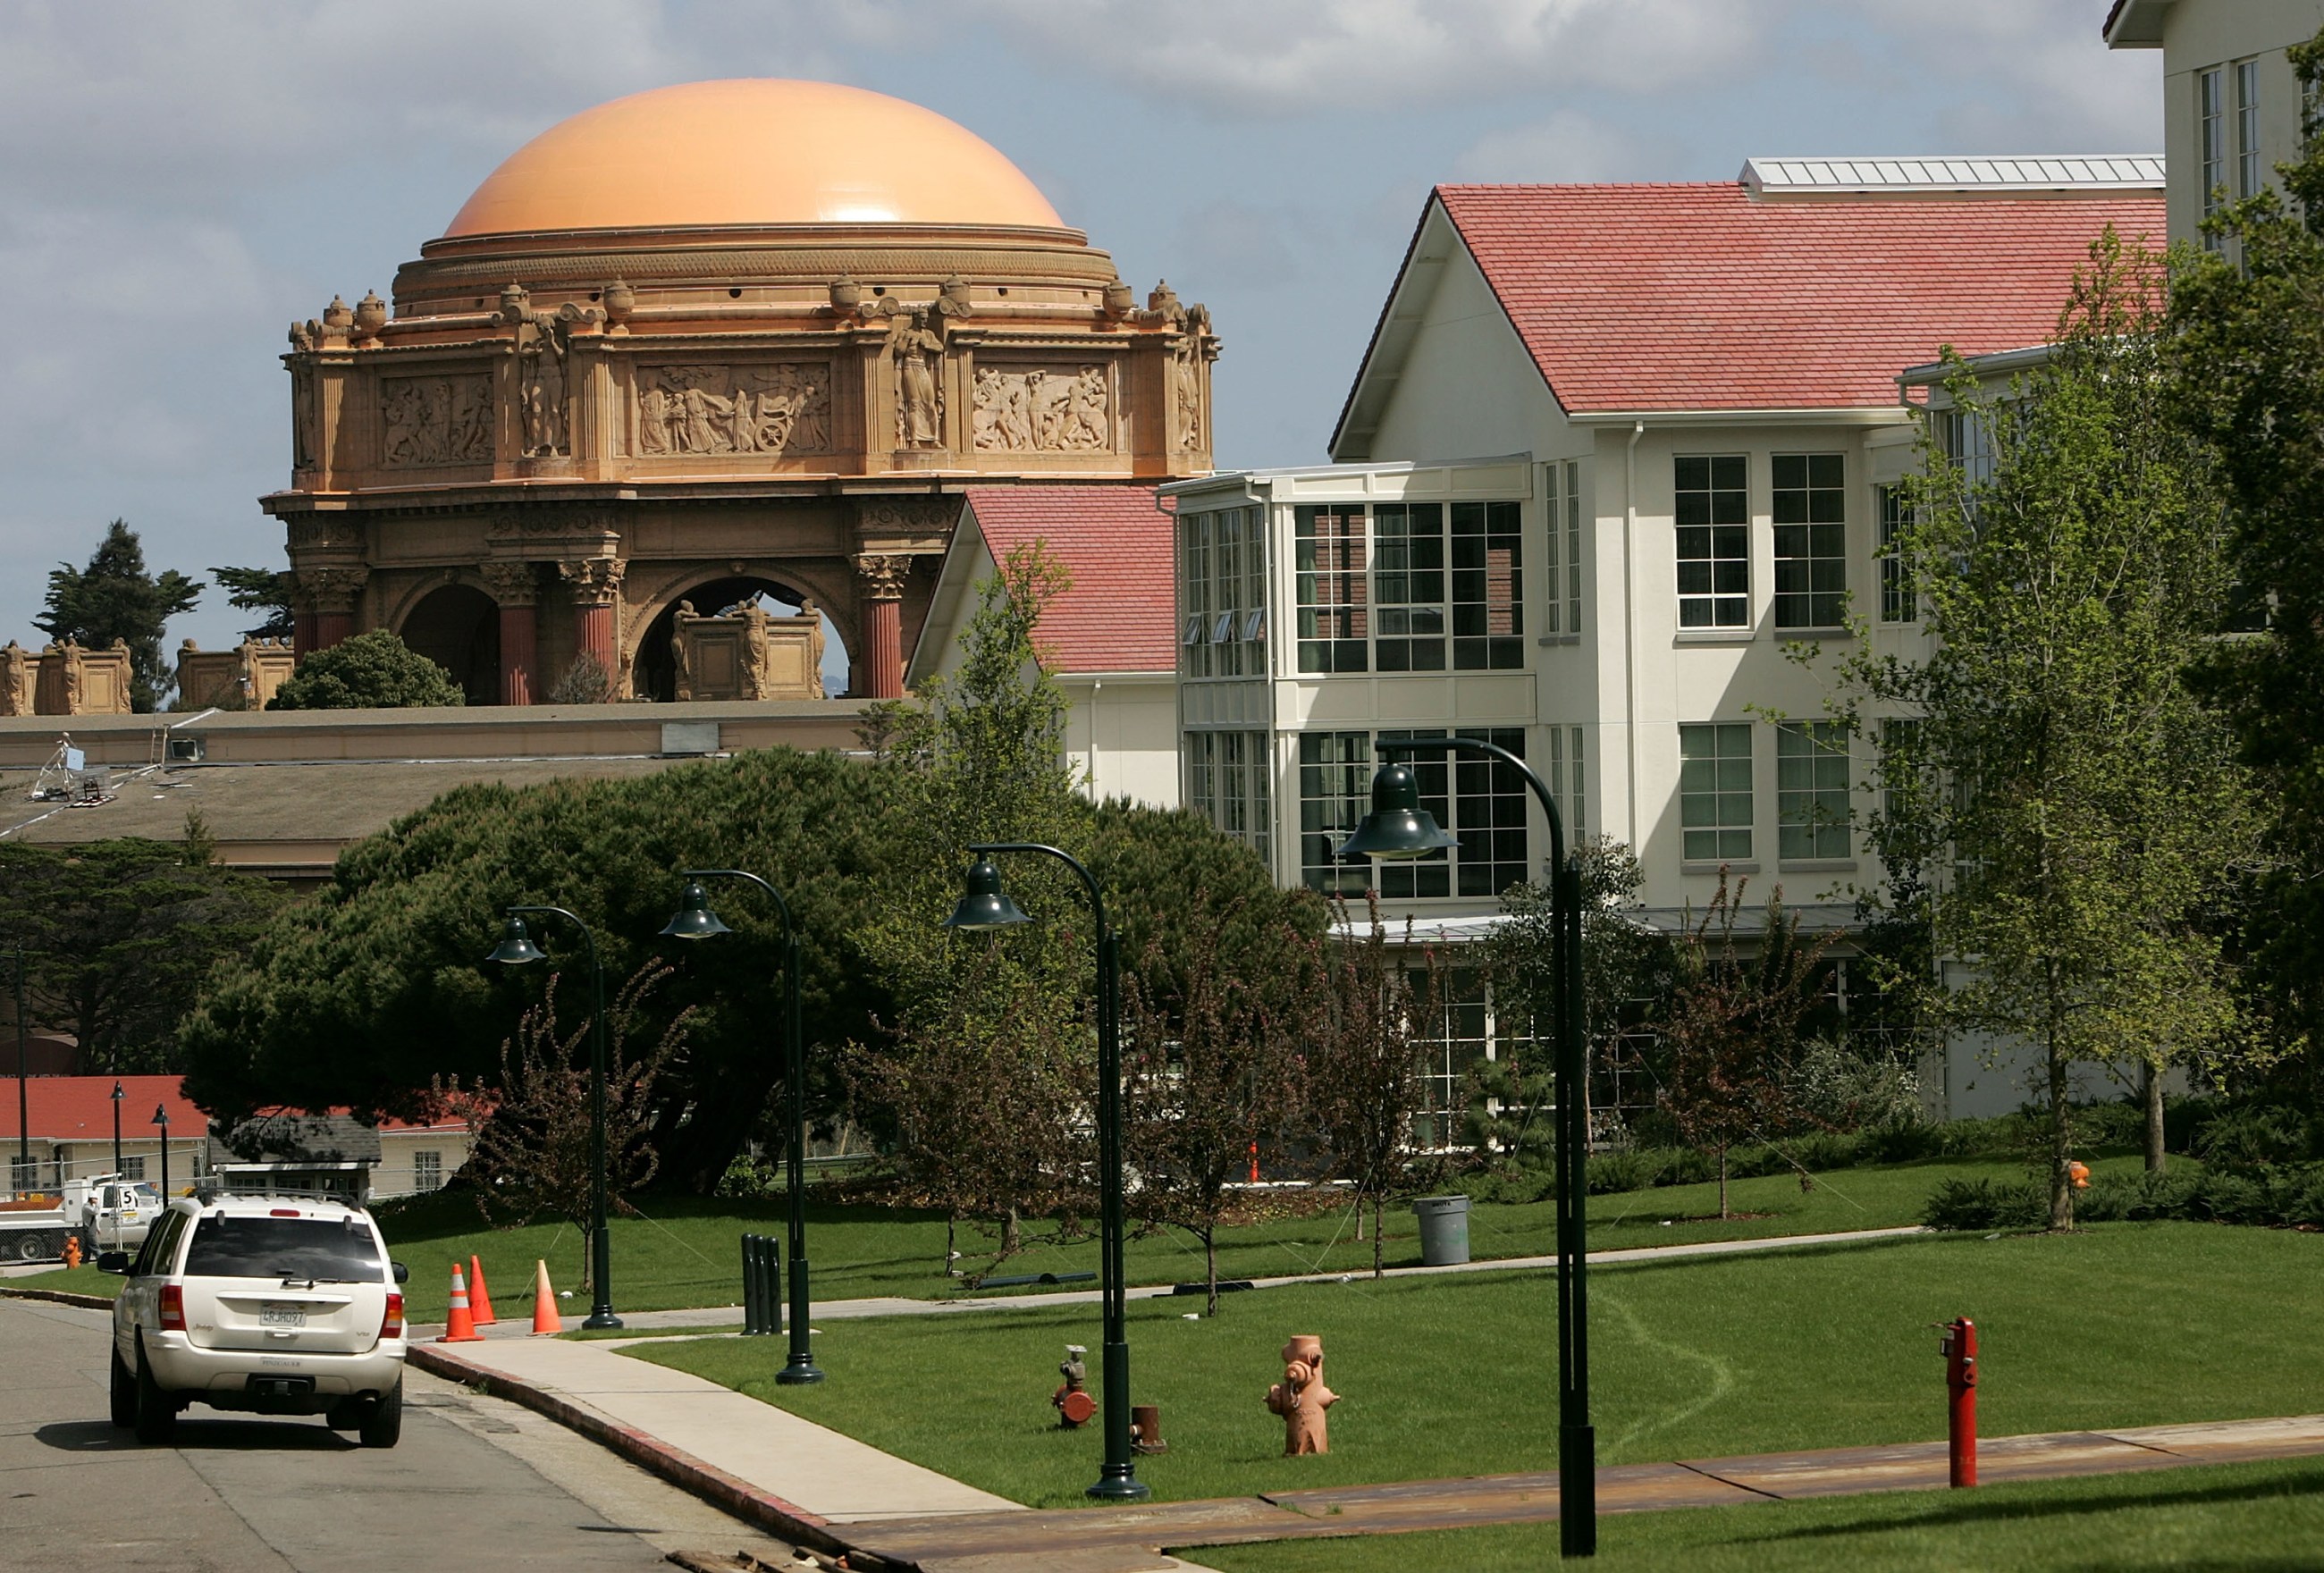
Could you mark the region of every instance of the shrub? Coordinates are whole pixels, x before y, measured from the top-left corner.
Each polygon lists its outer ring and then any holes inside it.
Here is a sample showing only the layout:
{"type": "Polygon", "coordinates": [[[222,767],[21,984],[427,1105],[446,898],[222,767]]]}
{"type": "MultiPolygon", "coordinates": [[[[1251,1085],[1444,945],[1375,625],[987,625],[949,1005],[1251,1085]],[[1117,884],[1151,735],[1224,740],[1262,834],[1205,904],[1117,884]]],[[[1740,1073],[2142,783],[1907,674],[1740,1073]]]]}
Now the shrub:
{"type": "Polygon", "coordinates": [[[269,702],[268,709],[280,711],[465,705],[465,695],[443,667],[407,648],[392,631],[377,630],[354,637],[306,657],[269,702]]]}

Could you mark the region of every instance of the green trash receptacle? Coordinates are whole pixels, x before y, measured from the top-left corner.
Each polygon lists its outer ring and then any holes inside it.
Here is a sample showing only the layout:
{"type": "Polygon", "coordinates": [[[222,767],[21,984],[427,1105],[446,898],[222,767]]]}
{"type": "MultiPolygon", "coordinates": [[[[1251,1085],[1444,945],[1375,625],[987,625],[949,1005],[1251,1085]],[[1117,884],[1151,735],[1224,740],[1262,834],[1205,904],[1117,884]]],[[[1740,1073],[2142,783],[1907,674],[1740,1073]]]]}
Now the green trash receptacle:
{"type": "Polygon", "coordinates": [[[1418,1224],[1424,1265],[1439,1266],[1461,1265],[1470,1262],[1469,1223],[1470,1200],[1466,1195],[1418,1198],[1413,1203],[1418,1224]]]}

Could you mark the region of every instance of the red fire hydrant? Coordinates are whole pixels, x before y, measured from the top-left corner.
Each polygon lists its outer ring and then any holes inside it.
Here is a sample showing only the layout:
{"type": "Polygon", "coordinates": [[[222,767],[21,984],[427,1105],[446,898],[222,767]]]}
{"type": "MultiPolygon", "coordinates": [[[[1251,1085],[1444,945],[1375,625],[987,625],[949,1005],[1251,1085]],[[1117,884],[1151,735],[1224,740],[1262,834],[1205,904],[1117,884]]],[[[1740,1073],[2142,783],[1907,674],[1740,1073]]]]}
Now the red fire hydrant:
{"type": "Polygon", "coordinates": [[[1949,1449],[1950,1486],[1956,1489],[1977,1486],[1977,1430],[1976,1426],[1977,1339],[1974,1323],[1967,1318],[1960,1318],[1942,1325],[1940,1350],[1947,1358],[1947,1381],[1950,1401],[1949,1449]]]}

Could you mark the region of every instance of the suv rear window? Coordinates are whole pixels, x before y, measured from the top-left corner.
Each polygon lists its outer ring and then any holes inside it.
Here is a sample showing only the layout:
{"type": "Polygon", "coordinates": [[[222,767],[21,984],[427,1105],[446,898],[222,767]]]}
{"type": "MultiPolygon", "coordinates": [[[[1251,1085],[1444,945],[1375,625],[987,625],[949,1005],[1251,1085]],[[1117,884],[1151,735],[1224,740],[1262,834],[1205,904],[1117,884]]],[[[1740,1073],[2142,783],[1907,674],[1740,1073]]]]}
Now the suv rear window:
{"type": "Polygon", "coordinates": [[[189,1276],[239,1277],[346,1282],[382,1281],[386,1274],[371,1230],[358,1220],[213,1216],[199,1219],[182,1272],[189,1276]]]}

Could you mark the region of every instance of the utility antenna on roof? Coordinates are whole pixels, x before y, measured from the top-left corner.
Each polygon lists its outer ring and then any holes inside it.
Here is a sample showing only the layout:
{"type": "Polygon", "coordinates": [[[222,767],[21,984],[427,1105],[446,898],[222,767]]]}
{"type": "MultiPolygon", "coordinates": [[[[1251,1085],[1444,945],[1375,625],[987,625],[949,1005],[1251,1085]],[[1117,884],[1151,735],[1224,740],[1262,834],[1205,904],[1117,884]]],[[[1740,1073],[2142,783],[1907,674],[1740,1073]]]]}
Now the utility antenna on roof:
{"type": "Polygon", "coordinates": [[[69,732],[61,734],[56,751],[38,773],[30,794],[34,802],[63,802],[73,807],[96,806],[113,799],[109,773],[104,767],[88,768],[84,751],[73,744],[69,732]]]}

